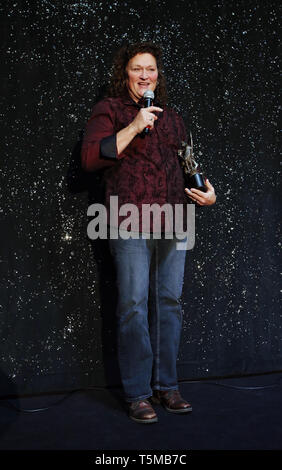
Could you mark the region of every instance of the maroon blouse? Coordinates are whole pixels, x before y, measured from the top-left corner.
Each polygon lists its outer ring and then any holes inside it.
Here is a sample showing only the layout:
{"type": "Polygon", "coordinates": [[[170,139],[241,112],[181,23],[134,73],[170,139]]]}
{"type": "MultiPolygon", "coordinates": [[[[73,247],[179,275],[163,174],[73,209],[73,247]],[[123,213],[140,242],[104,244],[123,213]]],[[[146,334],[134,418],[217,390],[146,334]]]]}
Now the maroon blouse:
{"type": "MultiPolygon", "coordinates": [[[[86,126],[82,148],[82,165],[85,171],[94,171],[105,167],[104,176],[106,185],[105,204],[109,212],[110,196],[118,196],[119,207],[123,204],[130,203],[136,205],[141,210],[143,204],[157,204],[162,205],[168,203],[172,205],[179,204],[184,204],[184,212],[188,202],[184,190],[184,184],[183,171],[178,160],[177,152],[181,145],[181,141],[187,141],[185,127],[182,119],[174,110],[162,106],[163,112],[156,113],[158,117],[154,124],[154,128],[145,136],[141,134],[137,135],[118,156],[116,145],[116,133],[127,126],[132,122],[142,105],[135,102],[128,95],[123,97],[103,99],[95,105],[91,116],[86,126]]],[[[119,221],[124,220],[126,216],[120,216],[119,221]]]]}

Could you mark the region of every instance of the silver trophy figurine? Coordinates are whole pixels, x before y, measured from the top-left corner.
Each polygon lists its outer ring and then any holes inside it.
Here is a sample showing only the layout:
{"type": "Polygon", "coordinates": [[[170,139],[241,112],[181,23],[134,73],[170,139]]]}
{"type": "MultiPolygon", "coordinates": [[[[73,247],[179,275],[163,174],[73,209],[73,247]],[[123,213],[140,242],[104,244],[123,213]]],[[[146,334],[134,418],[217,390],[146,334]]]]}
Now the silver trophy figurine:
{"type": "Polygon", "coordinates": [[[192,135],[190,131],[190,145],[185,142],[182,142],[182,146],[180,150],[178,150],[178,155],[180,159],[180,163],[184,171],[185,187],[198,189],[204,192],[208,191],[207,190],[202,173],[198,171],[198,164],[195,160],[193,150],[193,144],[192,135]]]}

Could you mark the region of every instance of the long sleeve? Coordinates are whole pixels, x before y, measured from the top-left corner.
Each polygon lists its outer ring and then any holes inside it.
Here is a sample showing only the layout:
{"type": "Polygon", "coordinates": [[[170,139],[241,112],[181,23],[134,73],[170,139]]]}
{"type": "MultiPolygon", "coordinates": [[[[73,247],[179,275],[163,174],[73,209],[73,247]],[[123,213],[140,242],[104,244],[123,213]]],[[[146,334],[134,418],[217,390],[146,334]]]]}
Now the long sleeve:
{"type": "Polygon", "coordinates": [[[177,113],[177,120],[178,134],[181,142],[182,141],[187,142],[187,137],[188,139],[186,128],[182,117],[177,113]]]}
{"type": "Polygon", "coordinates": [[[106,167],[114,165],[119,157],[117,154],[116,139],[116,132],[114,128],[114,114],[110,104],[109,100],[103,100],[95,105],[91,116],[86,125],[82,146],[81,156],[82,166],[85,171],[94,171],[106,167]]]}

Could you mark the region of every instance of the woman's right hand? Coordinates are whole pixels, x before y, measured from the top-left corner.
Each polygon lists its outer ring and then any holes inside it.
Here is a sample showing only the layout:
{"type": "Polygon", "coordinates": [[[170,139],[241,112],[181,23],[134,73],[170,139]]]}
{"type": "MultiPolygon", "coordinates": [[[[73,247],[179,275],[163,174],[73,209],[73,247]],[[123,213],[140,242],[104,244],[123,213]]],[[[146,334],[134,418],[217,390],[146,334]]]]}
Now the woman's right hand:
{"type": "Polygon", "coordinates": [[[154,127],[154,121],[159,118],[153,113],[153,111],[160,112],[164,111],[158,107],[153,106],[146,108],[141,108],[140,110],[132,122],[126,127],[120,130],[116,135],[117,152],[119,156],[133,139],[134,139],[136,135],[141,133],[147,126],[151,129],[154,127]]]}
{"type": "Polygon", "coordinates": [[[159,112],[163,112],[163,109],[155,106],[151,106],[146,108],[141,108],[140,110],[131,124],[135,129],[138,134],[142,132],[146,127],[150,127],[151,130],[154,126],[154,121],[158,119],[158,117],[153,113],[154,111],[159,112]]]}

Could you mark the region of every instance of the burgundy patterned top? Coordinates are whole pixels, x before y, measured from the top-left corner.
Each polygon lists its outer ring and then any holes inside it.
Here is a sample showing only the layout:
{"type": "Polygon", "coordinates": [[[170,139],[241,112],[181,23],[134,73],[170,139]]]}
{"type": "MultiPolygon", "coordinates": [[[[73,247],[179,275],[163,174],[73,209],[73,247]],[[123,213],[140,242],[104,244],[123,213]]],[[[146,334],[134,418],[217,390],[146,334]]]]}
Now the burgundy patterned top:
{"type": "MultiPolygon", "coordinates": [[[[185,207],[188,202],[184,190],[184,184],[183,171],[178,160],[177,152],[181,145],[181,141],[187,141],[185,127],[182,119],[174,110],[162,106],[163,112],[157,113],[158,117],[154,124],[154,128],[145,136],[137,135],[121,153],[117,156],[116,139],[116,133],[130,124],[143,104],[136,103],[128,95],[120,98],[106,98],[97,103],[87,124],[82,147],[82,166],[87,171],[94,171],[105,167],[104,177],[106,185],[105,204],[109,212],[110,196],[118,196],[119,207],[123,204],[134,204],[141,212],[142,204],[157,204],[162,205],[168,203],[172,205],[183,204],[185,213],[185,207]]],[[[119,221],[124,220],[126,216],[120,216],[119,221]]],[[[153,231],[151,226],[149,231],[153,231]]]]}

